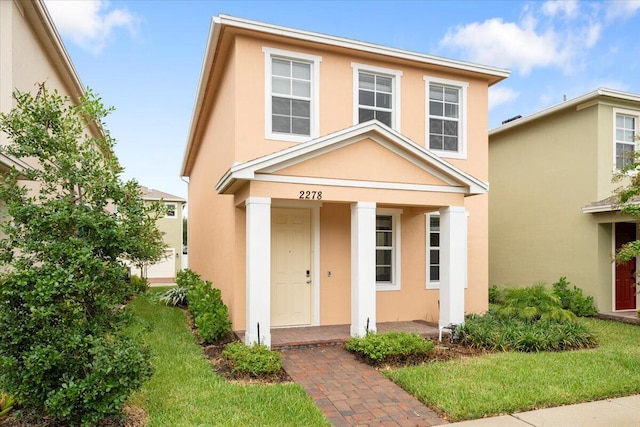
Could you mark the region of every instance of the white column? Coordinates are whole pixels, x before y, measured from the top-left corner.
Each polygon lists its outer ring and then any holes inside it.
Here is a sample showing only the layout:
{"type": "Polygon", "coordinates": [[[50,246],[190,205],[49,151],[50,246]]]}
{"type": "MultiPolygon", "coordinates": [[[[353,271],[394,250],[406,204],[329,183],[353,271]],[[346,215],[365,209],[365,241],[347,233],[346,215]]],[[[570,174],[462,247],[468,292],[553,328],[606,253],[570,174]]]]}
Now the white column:
{"type": "Polygon", "coordinates": [[[351,205],[351,326],[350,330],[351,336],[364,336],[368,327],[369,331],[376,331],[376,278],[375,274],[376,220],[376,202],[358,202],[351,205]]]}
{"type": "Polygon", "coordinates": [[[246,200],[246,321],[245,344],[250,345],[259,342],[270,347],[271,343],[270,325],[271,255],[271,198],[251,197],[246,200]]]}
{"type": "Polygon", "coordinates": [[[442,328],[451,324],[464,324],[464,295],[467,282],[467,211],[462,207],[448,207],[440,209],[440,301],[439,327],[442,328]]]}

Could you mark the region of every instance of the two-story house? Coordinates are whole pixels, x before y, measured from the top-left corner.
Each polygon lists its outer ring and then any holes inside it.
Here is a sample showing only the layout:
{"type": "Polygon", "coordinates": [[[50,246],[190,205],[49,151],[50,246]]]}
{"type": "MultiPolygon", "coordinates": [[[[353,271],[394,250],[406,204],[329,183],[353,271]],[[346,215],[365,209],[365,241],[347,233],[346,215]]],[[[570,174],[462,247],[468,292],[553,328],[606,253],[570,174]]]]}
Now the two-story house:
{"type": "MultiPolygon", "coordinates": [[[[162,203],[166,210],[164,216],[158,218],[156,224],[158,229],[163,235],[163,241],[166,246],[164,258],[146,268],[145,276],[150,283],[170,283],[175,281],[176,275],[183,267],[182,263],[183,245],[182,241],[183,231],[183,214],[186,201],[182,198],[159,190],[141,186],[142,198],[146,203],[158,202],[162,203]]],[[[132,273],[137,274],[141,274],[137,269],[133,269],[132,273]]]]}
{"type": "Polygon", "coordinates": [[[421,319],[445,325],[464,322],[464,312],[481,312],[487,308],[488,270],[488,87],[508,77],[506,70],[396,49],[358,41],[221,15],[213,18],[181,174],[189,178],[189,266],[222,290],[235,330],[246,330],[245,341],[270,344],[271,327],[349,324],[352,336],[376,330],[376,322],[421,319]]]}
{"type": "Polygon", "coordinates": [[[599,89],[531,115],[508,122],[489,132],[490,178],[491,185],[490,206],[490,283],[497,284],[528,285],[538,282],[554,283],[562,276],[594,297],[600,311],[614,311],[638,308],[635,282],[636,260],[618,265],[612,262],[615,251],[623,244],[637,238],[636,220],[618,213],[613,191],[623,183],[612,183],[613,174],[631,160],[624,154],[634,150],[640,117],[640,95],[605,89],[599,89]]]}
{"type": "MultiPolygon", "coordinates": [[[[14,106],[12,95],[15,89],[25,92],[37,93],[39,83],[44,83],[49,90],[54,90],[75,100],[84,92],[83,86],[42,0],[10,0],[0,2],[0,112],[9,112],[14,106]]],[[[5,172],[13,166],[19,170],[30,167],[29,160],[15,159],[0,153],[0,173],[5,172]]],[[[0,144],[5,146],[7,135],[0,131],[0,144]]],[[[99,136],[100,130],[93,126],[91,131],[99,136]]]]}

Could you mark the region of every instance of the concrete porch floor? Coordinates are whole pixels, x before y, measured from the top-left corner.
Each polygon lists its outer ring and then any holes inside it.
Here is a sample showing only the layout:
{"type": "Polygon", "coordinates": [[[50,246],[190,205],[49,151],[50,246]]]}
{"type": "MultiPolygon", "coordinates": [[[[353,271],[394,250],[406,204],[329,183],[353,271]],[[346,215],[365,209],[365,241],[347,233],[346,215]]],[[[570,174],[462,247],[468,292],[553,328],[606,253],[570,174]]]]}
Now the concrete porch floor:
{"type": "Polygon", "coordinates": [[[624,311],[608,312],[598,313],[596,317],[607,320],[611,320],[625,323],[634,324],[640,324],[640,320],[638,316],[638,312],[635,310],[626,310],[624,311]]]}
{"type": "MultiPolygon", "coordinates": [[[[271,328],[271,345],[272,349],[281,349],[313,347],[344,344],[350,337],[350,325],[347,324],[343,325],[315,326],[302,327],[278,328],[271,328]]],[[[401,332],[415,332],[420,334],[424,337],[437,339],[438,335],[438,329],[437,325],[428,323],[420,320],[414,321],[392,322],[381,322],[377,324],[377,331],[381,333],[394,331],[401,332]]],[[[245,331],[234,331],[240,340],[244,340],[245,331]]]]}

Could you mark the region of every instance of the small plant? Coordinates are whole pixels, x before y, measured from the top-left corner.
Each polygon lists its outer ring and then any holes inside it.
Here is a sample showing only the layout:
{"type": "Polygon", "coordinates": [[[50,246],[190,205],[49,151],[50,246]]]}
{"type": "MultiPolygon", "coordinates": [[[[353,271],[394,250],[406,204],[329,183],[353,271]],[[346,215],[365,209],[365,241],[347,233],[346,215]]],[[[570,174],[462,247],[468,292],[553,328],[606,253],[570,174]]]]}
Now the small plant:
{"type": "Polygon", "coordinates": [[[534,322],[540,320],[573,321],[576,316],[570,311],[563,309],[560,298],[542,284],[540,284],[530,287],[505,289],[503,304],[496,312],[499,317],[508,318],[518,318],[525,321],[534,322]]]}
{"type": "Polygon", "coordinates": [[[382,334],[370,333],[363,337],[358,337],[352,338],[346,343],[345,348],[352,352],[360,354],[375,364],[385,363],[385,362],[405,360],[412,356],[430,352],[434,347],[433,342],[426,340],[416,333],[396,332],[391,332],[382,334]]]}
{"type": "Polygon", "coordinates": [[[191,289],[195,287],[202,282],[200,275],[189,269],[185,269],[178,272],[176,278],[176,282],[179,288],[191,289]]]}
{"type": "Polygon", "coordinates": [[[183,307],[187,306],[188,301],[187,296],[189,289],[182,287],[175,287],[168,290],[162,294],[159,300],[163,302],[167,305],[178,306],[183,307]]]}
{"type": "Polygon", "coordinates": [[[489,303],[495,304],[500,302],[502,293],[499,288],[495,285],[493,285],[489,287],[488,293],[489,303]]]}
{"type": "Polygon", "coordinates": [[[562,307],[572,312],[579,317],[592,317],[596,315],[598,311],[594,304],[594,298],[591,296],[584,296],[582,289],[575,286],[571,289],[569,288],[570,282],[568,282],[566,277],[562,276],[557,282],[552,285],[554,294],[560,298],[562,307]]]}
{"type": "Polygon", "coordinates": [[[132,275],[130,279],[130,287],[133,294],[137,295],[142,294],[149,289],[149,283],[147,279],[136,275],[132,275]]]}
{"type": "Polygon", "coordinates": [[[238,340],[227,345],[222,354],[231,364],[233,372],[241,372],[256,377],[263,375],[269,375],[278,373],[282,368],[282,362],[280,354],[267,348],[265,345],[259,345],[255,344],[250,347],[245,345],[238,340]]]}
{"type": "Polygon", "coordinates": [[[231,333],[231,322],[228,313],[228,309],[221,299],[221,291],[212,287],[211,282],[199,280],[198,284],[188,290],[187,294],[188,304],[188,310],[192,315],[199,335],[203,342],[209,344],[217,341],[227,336],[231,333]]]}
{"type": "Polygon", "coordinates": [[[13,408],[14,401],[14,397],[10,394],[4,393],[5,392],[0,392],[0,418],[8,414],[13,408]]]}

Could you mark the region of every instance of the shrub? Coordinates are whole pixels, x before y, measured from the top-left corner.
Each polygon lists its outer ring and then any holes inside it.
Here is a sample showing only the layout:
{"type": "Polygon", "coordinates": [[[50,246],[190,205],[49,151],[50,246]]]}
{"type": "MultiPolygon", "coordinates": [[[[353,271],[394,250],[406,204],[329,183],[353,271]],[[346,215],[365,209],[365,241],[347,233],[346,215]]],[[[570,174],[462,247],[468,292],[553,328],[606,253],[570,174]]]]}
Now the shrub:
{"type": "Polygon", "coordinates": [[[518,318],[525,321],[534,322],[540,320],[573,321],[576,316],[571,312],[562,308],[560,298],[542,284],[530,287],[522,288],[511,288],[504,291],[503,305],[498,308],[496,312],[497,315],[504,318],[518,318]]]}
{"type": "Polygon", "coordinates": [[[498,303],[500,302],[502,293],[498,288],[496,285],[493,285],[489,287],[488,293],[489,303],[494,303],[492,304],[498,303]]]}
{"type": "Polygon", "coordinates": [[[347,350],[360,354],[374,363],[382,363],[394,360],[400,360],[431,351],[434,347],[433,342],[426,340],[416,333],[396,332],[391,332],[382,334],[370,333],[363,337],[356,337],[349,339],[345,346],[347,350]]]}
{"type": "Polygon", "coordinates": [[[167,305],[178,306],[182,307],[187,306],[188,301],[187,296],[189,289],[182,287],[176,287],[169,289],[163,293],[159,300],[163,302],[167,305]]]}
{"type": "Polygon", "coordinates": [[[595,336],[586,326],[575,321],[560,321],[552,319],[548,319],[533,321],[516,317],[507,318],[499,315],[494,310],[490,310],[483,316],[473,315],[467,316],[465,323],[456,329],[455,340],[462,344],[478,348],[484,348],[495,351],[516,351],[527,352],[550,351],[559,351],[586,348],[592,347],[597,344],[595,336]]]}
{"type": "Polygon", "coordinates": [[[145,293],[149,288],[149,283],[147,279],[136,275],[132,275],[130,279],[130,284],[131,292],[135,295],[139,295],[145,293]]]}
{"type": "Polygon", "coordinates": [[[176,282],[179,288],[191,289],[198,285],[198,284],[202,282],[200,275],[189,269],[185,269],[178,272],[176,278],[176,282]]]}
{"type": "Polygon", "coordinates": [[[221,291],[212,287],[211,282],[199,280],[197,284],[187,292],[188,306],[188,310],[192,315],[200,338],[206,343],[212,343],[225,337],[230,334],[232,330],[227,307],[223,302],[221,298],[221,291]]]}
{"type": "Polygon", "coordinates": [[[14,399],[12,395],[7,393],[1,392],[0,393],[0,418],[4,416],[10,412],[13,409],[14,399]]]}
{"type": "Polygon", "coordinates": [[[569,287],[570,283],[563,275],[558,282],[552,284],[554,294],[559,297],[563,308],[570,311],[579,317],[592,317],[596,315],[598,311],[594,304],[594,300],[592,296],[584,297],[582,289],[575,286],[571,289],[569,287]]]}
{"type": "Polygon", "coordinates": [[[268,375],[278,373],[282,368],[282,361],[279,353],[269,349],[264,345],[259,345],[255,344],[250,347],[245,345],[238,340],[227,345],[222,354],[230,363],[234,372],[242,372],[254,376],[268,375]]]}

